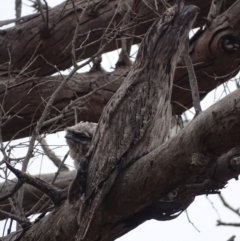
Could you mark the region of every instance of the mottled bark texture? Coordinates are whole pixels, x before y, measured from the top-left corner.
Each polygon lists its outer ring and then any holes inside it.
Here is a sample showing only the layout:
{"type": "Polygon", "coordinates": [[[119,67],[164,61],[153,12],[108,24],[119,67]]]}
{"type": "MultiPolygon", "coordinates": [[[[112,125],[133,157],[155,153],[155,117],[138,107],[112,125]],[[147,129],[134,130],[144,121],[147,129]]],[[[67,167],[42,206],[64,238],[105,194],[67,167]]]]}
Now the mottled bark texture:
{"type": "MultiPolygon", "coordinates": [[[[38,52],[35,65],[41,64],[41,72],[28,73],[28,78],[25,72],[31,71],[27,68],[22,74],[1,78],[0,93],[0,98],[3,105],[5,127],[2,131],[4,141],[28,136],[40,117],[46,102],[63,79],[62,77],[35,77],[39,74],[45,75],[58,71],[52,69],[52,64],[59,69],[68,68],[72,63],[70,53],[62,50],[61,43],[69,44],[72,40],[72,35],[66,34],[66,28],[60,26],[66,26],[72,34],[76,25],[76,19],[73,10],[67,5],[69,10],[60,18],[58,12],[66,5],[62,5],[50,10],[50,21],[55,22],[59,30],[53,32],[49,38],[42,39],[38,30],[34,38],[30,37],[34,25],[37,30],[41,25],[41,16],[35,16],[33,20],[26,21],[14,28],[3,30],[0,35],[1,44],[0,49],[0,64],[8,64],[9,58],[6,52],[9,46],[16,46],[11,49],[12,68],[16,70],[32,59],[26,53],[33,55],[37,47],[38,52]],[[24,37],[18,38],[18,31],[24,31],[24,37]],[[65,54],[64,60],[54,53],[65,54]],[[26,51],[22,58],[18,49],[26,51]],[[43,61],[42,56],[49,62],[43,61]],[[65,60],[69,64],[63,64],[65,60]],[[61,63],[65,66],[60,68],[61,63]],[[70,31],[72,25],[75,27],[70,31]],[[32,44],[34,40],[38,42],[32,44]]],[[[211,25],[195,37],[191,42],[190,52],[197,76],[201,100],[210,91],[231,78],[238,72],[240,55],[239,46],[239,38],[240,2],[227,0],[227,6],[234,2],[234,5],[212,21],[211,25]]],[[[97,122],[105,105],[120,85],[128,73],[129,67],[118,67],[113,73],[105,73],[98,71],[75,75],[62,90],[54,102],[54,106],[48,119],[57,118],[50,123],[46,123],[42,131],[54,132],[63,129],[67,126],[74,125],[73,108],[66,108],[70,102],[78,97],[83,97],[75,106],[78,111],[78,120],[97,122]],[[105,84],[106,85],[97,91],[96,89],[105,84]],[[96,90],[90,96],[86,94],[96,90]]],[[[175,73],[172,98],[173,108],[173,114],[179,115],[192,106],[192,101],[188,81],[188,75],[183,63],[179,60],[179,67],[175,73]]],[[[207,12],[210,5],[210,1],[198,1],[194,0],[188,2],[200,6],[202,15],[207,16],[207,12]]],[[[88,32],[87,28],[95,30],[95,22],[87,21],[81,25],[79,36],[88,32]]],[[[151,23],[147,22],[143,25],[136,25],[136,34],[144,34],[151,23]]],[[[80,58],[91,57],[92,51],[98,51],[94,44],[84,51],[80,58]]],[[[104,15],[100,14],[96,16],[86,15],[99,23],[110,20],[106,18],[101,19],[104,15]]],[[[95,35],[99,31],[92,31],[89,36],[90,42],[94,42],[95,35]]],[[[120,41],[108,43],[113,49],[120,46],[120,41]]],[[[6,69],[1,65],[1,76],[7,75],[6,69]]],[[[151,15],[147,14],[144,18],[151,19],[151,15]]],[[[134,38],[135,43],[139,42],[140,38],[134,38]]],[[[159,10],[163,9],[160,3],[159,10]]],[[[201,22],[197,21],[199,27],[201,22]]],[[[110,50],[106,47],[105,51],[110,50]]],[[[107,3],[106,7],[110,8],[107,3]]]]}
{"type": "MultiPolygon", "coordinates": [[[[175,6],[169,9],[158,19],[153,24],[145,36],[139,48],[136,59],[123,83],[111,99],[103,111],[91,146],[89,151],[80,164],[78,173],[69,191],[69,201],[74,204],[81,198],[83,202],[80,208],[79,219],[79,230],[77,236],[77,240],[94,240],[105,239],[106,235],[101,237],[101,231],[91,227],[96,219],[95,215],[118,176],[123,171],[133,163],[162,144],[168,136],[171,122],[171,97],[173,80],[173,76],[178,60],[184,49],[188,36],[199,10],[196,6],[190,5],[180,9],[175,6]],[[94,229],[97,231],[93,233],[88,231],[94,229]]],[[[98,213],[97,220],[102,215],[98,213]]]]}
{"type": "MultiPolygon", "coordinates": [[[[103,36],[110,38],[113,33],[118,31],[125,32],[125,28],[132,26],[133,24],[137,24],[135,34],[137,36],[144,35],[157,16],[153,10],[156,9],[156,1],[151,0],[147,2],[127,0],[125,4],[115,0],[108,1],[103,4],[99,4],[99,0],[93,3],[78,0],[74,2],[75,7],[74,9],[71,1],[67,1],[49,10],[49,22],[45,24],[40,14],[25,17],[18,26],[0,31],[0,53],[1,75],[7,74],[9,70],[14,73],[20,73],[30,74],[34,72],[36,76],[46,76],[55,73],[59,70],[64,70],[72,66],[71,49],[72,42],[77,23],[77,15],[79,17],[78,37],[76,40],[76,60],[89,58],[98,51],[103,36]],[[120,29],[122,21],[127,11],[126,3],[131,8],[133,7],[134,14],[133,18],[136,18],[136,22],[129,23],[130,26],[123,26],[124,28],[120,29]]],[[[203,9],[196,26],[199,26],[203,24],[202,16],[207,16],[211,2],[198,0],[188,0],[185,4],[194,4],[203,9]]],[[[122,33],[118,33],[118,41],[114,41],[103,50],[106,52],[121,47],[121,43],[119,39],[122,33]]],[[[159,14],[166,10],[161,1],[157,1],[159,14]]],[[[227,0],[227,7],[237,1],[231,0],[227,0]]],[[[134,43],[140,43],[142,39],[134,38],[134,43]]],[[[168,1],[171,4],[175,1],[168,1]]]]}
{"type": "MultiPolygon", "coordinates": [[[[107,237],[104,241],[114,240],[143,222],[152,218],[159,218],[157,215],[160,208],[157,204],[157,200],[161,199],[172,190],[179,188],[179,197],[181,202],[181,196],[187,197],[188,203],[191,203],[195,196],[206,192],[211,193],[215,190],[221,188],[226,185],[227,181],[238,176],[240,163],[235,160],[240,154],[238,149],[228,152],[232,148],[240,145],[240,128],[239,124],[240,112],[240,90],[238,90],[223,99],[211,107],[196,118],[183,130],[176,135],[175,138],[169,140],[160,147],[153,151],[136,162],[118,177],[114,186],[107,197],[104,207],[104,223],[96,221],[95,225],[102,225],[101,235],[107,237]],[[153,207],[150,203],[154,203],[153,207]]],[[[64,240],[74,241],[78,229],[77,220],[77,216],[78,208],[65,202],[44,218],[34,225],[26,232],[26,240],[53,241],[66,241],[64,240]]],[[[10,236],[16,235],[16,237],[11,239],[5,239],[13,241],[17,238],[16,233],[10,236]]]]}
{"type": "MultiPolygon", "coordinates": [[[[184,210],[193,200],[195,196],[207,193],[213,193],[223,187],[229,179],[234,178],[239,175],[238,150],[227,152],[232,148],[240,144],[240,129],[239,125],[240,111],[240,92],[236,91],[194,119],[189,126],[172,139],[168,141],[136,162],[118,176],[103,205],[101,205],[89,230],[92,237],[105,237],[99,240],[109,241],[117,238],[149,219],[165,220],[164,214],[168,214],[169,219],[174,218],[175,212],[184,210]],[[174,200],[167,204],[163,202],[174,189],[178,191],[174,200]],[[101,213],[105,214],[102,220],[101,213]]],[[[138,15],[127,27],[121,25],[128,8],[117,1],[111,1],[98,4],[95,0],[96,8],[86,2],[74,1],[75,11],[70,0],[49,11],[49,23],[43,23],[41,16],[37,14],[25,18],[15,27],[0,31],[1,108],[3,115],[2,131],[4,140],[8,140],[31,135],[32,129],[41,115],[46,102],[62,81],[62,77],[49,77],[48,75],[70,67],[75,59],[78,61],[90,57],[98,51],[100,46],[104,46],[103,53],[120,47],[122,36],[129,36],[126,28],[136,25],[135,36],[132,43],[138,43],[142,40],[136,36],[144,35],[156,16],[149,7],[146,7],[141,0],[133,8],[138,15]],[[75,29],[78,33],[74,46],[73,38],[75,29]],[[78,29],[75,10],[80,20],[78,29]],[[72,45],[77,55],[71,56],[72,45]]],[[[205,31],[200,31],[191,42],[191,54],[199,84],[201,98],[221,83],[231,78],[239,69],[239,42],[240,0],[226,0],[227,10],[207,24],[205,31]]],[[[73,77],[57,97],[49,117],[50,123],[45,123],[42,131],[53,132],[73,124],[73,111],[76,107],[78,114],[78,120],[98,121],[104,107],[127,75],[128,67],[118,67],[112,74],[104,73],[99,70],[73,77]],[[77,99],[77,97],[83,97],[74,105],[69,106],[69,102],[77,99]],[[100,89],[102,84],[107,84],[100,89]],[[86,95],[93,91],[92,95],[86,95]]],[[[26,230],[25,240],[70,240],[74,240],[79,228],[77,221],[79,205],[69,205],[68,201],[64,201],[46,216],[26,230]]],[[[187,74],[180,59],[175,75],[172,99],[173,107],[173,114],[180,114],[184,111],[183,104],[187,108],[192,107],[187,74]]],[[[197,5],[201,8],[203,16],[207,16],[211,1],[194,0],[186,2],[197,5]]],[[[64,189],[74,177],[72,173],[66,172],[55,185],[64,189]]],[[[29,210],[41,194],[34,188],[25,191],[40,195],[24,200],[24,209],[29,210]]],[[[20,233],[14,233],[5,240],[16,240],[20,233]]],[[[196,22],[196,26],[204,25],[199,17],[196,22]]],[[[161,0],[157,8],[162,11],[161,0]]],[[[133,1],[127,1],[131,9],[133,1]]],[[[6,207],[10,210],[8,205],[2,205],[1,210],[6,207]]],[[[4,188],[1,196],[8,191],[4,188]]],[[[155,10],[155,1],[151,5],[155,10]]]]}

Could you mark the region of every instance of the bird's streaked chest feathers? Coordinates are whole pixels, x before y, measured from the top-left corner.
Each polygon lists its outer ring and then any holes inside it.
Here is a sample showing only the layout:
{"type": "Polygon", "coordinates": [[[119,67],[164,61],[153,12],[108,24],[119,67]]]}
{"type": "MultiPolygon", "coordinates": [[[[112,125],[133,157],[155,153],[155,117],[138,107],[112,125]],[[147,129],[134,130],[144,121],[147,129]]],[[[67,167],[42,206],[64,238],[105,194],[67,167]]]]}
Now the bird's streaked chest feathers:
{"type": "Polygon", "coordinates": [[[66,136],[65,134],[66,141],[69,146],[70,151],[70,155],[74,161],[74,165],[77,170],[82,159],[87,153],[91,145],[91,142],[94,135],[96,131],[97,125],[96,123],[88,122],[81,122],[76,125],[71,127],[66,128],[66,136]]]}
{"type": "Polygon", "coordinates": [[[168,133],[171,120],[171,111],[170,104],[173,76],[177,62],[182,51],[190,29],[198,12],[197,7],[191,6],[178,9],[178,6],[174,6],[153,23],[140,45],[136,59],[127,77],[103,111],[98,127],[87,156],[89,163],[87,174],[85,193],[85,200],[82,206],[79,218],[81,225],[78,234],[81,239],[85,237],[93,219],[94,213],[101,204],[111,188],[120,171],[137,161],[141,156],[162,144],[168,133]]]}

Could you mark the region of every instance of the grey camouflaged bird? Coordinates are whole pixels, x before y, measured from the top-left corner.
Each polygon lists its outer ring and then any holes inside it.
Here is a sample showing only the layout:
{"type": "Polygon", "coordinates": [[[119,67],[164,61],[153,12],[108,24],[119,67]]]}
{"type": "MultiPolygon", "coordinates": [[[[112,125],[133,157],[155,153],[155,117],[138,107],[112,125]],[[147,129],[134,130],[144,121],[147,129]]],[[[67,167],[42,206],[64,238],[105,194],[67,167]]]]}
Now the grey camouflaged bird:
{"type": "Polygon", "coordinates": [[[73,126],[66,128],[66,136],[65,134],[66,141],[69,147],[70,153],[69,153],[74,162],[75,169],[78,170],[80,163],[82,159],[87,153],[90,147],[92,139],[96,131],[97,125],[96,123],[88,122],[82,122],[81,120],[81,122],[73,126]]]}
{"type": "Polygon", "coordinates": [[[78,219],[79,229],[77,235],[77,240],[105,240],[100,236],[102,232],[88,232],[90,227],[93,222],[93,218],[102,202],[113,185],[117,175],[147,153],[160,146],[166,138],[169,132],[171,117],[171,98],[173,81],[173,77],[177,62],[183,50],[186,39],[199,10],[196,6],[191,5],[179,8],[175,6],[169,9],[159,18],[154,22],[144,38],[139,48],[136,59],[127,77],[104,109],[98,125],[97,130],[88,153],[81,163],[78,173],[69,190],[69,202],[74,203],[77,199],[83,202],[81,206],[78,219]]]}

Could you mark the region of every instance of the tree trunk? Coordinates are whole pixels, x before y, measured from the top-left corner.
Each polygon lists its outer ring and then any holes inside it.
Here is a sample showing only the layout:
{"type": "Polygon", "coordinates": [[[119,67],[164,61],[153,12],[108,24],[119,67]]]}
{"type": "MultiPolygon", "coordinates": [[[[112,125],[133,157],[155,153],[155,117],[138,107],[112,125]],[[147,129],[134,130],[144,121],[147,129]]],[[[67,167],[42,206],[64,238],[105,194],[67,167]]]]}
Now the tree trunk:
{"type": "MultiPolygon", "coordinates": [[[[137,15],[132,15],[128,26],[123,24],[128,7],[118,0],[93,2],[97,5],[88,5],[89,1],[83,2],[78,0],[65,2],[49,11],[49,22],[44,22],[40,14],[24,17],[17,26],[0,31],[0,96],[2,117],[1,134],[4,142],[30,135],[40,117],[47,102],[64,78],[50,75],[70,67],[81,60],[92,57],[121,47],[121,39],[132,35],[134,23],[136,27],[132,43],[139,43],[157,15],[141,1],[135,2],[127,0],[128,5],[137,15]]],[[[182,131],[175,137],[140,159],[117,177],[116,181],[100,211],[106,213],[106,218],[103,222],[96,218],[93,227],[101,231],[100,235],[107,241],[114,240],[149,219],[165,220],[177,217],[175,211],[183,211],[194,199],[198,195],[214,193],[223,187],[227,181],[238,176],[240,168],[240,152],[238,148],[232,149],[240,144],[240,128],[239,124],[240,110],[240,89],[214,105],[198,116],[182,131]],[[169,192],[178,189],[178,199],[167,203],[163,202],[169,192]],[[168,213],[167,218],[162,214],[168,213]]],[[[220,84],[228,80],[239,71],[240,44],[240,0],[226,0],[226,10],[205,26],[191,41],[190,52],[197,76],[201,99],[220,84]]],[[[41,132],[50,133],[58,131],[74,123],[74,112],[79,120],[98,122],[104,107],[121,84],[130,67],[117,65],[114,73],[105,73],[99,70],[74,75],[67,83],[56,98],[50,114],[44,123],[41,132]]],[[[19,237],[19,233],[11,233],[5,240],[46,240],[74,240],[79,227],[77,221],[78,205],[70,205],[67,200],[63,200],[50,213],[25,229],[25,239],[19,237]]],[[[191,94],[189,88],[187,71],[182,60],[179,58],[178,67],[175,73],[172,100],[174,115],[179,115],[192,106],[191,94]]],[[[191,0],[185,2],[199,6],[202,11],[194,26],[204,26],[202,17],[207,15],[211,1],[191,0]]],[[[61,174],[56,186],[67,189],[75,174],[66,172],[61,174]]],[[[39,196],[43,194],[33,188],[25,189],[26,199],[23,204],[25,210],[29,210],[37,200],[27,195],[30,191],[39,196]]],[[[2,202],[3,208],[8,212],[11,207],[2,202]]],[[[159,13],[163,11],[162,3],[158,3],[159,13]]],[[[155,0],[148,3],[155,9],[155,0]]],[[[7,194],[7,187],[0,194],[7,194]]]]}
{"type": "MultiPolygon", "coordinates": [[[[155,150],[151,152],[135,163],[118,177],[114,186],[107,197],[105,208],[106,225],[102,224],[102,236],[106,235],[108,237],[105,241],[114,240],[143,222],[154,217],[148,215],[144,212],[144,208],[159,200],[171,191],[178,187],[184,197],[195,197],[195,195],[206,194],[206,189],[210,193],[217,188],[223,188],[227,181],[238,176],[240,168],[240,161],[232,161],[232,159],[240,156],[240,152],[238,149],[234,154],[230,152],[226,155],[222,155],[227,152],[232,148],[240,144],[240,128],[239,124],[240,112],[240,90],[238,90],[223,99],[195,118],[188,126],[174,137],[155,150]],[[136,220],[135,216],[137,212],[139,216],[136,220]],[[204,185],[206,180],[211,181],[204,185]]],[[[78,228],[77,223],[77,211],[75,206],[68,205],[67,201],[57,207],[48,215],[32,226],[26,233],[26,240],[37,240],[41,241],[50,240],[69,241],[73,240],[78,228]],[[50,223],[53,228],[49,228],[50,223]]],[[[16,240],[16,235],[11,241],[16,240]]]]}

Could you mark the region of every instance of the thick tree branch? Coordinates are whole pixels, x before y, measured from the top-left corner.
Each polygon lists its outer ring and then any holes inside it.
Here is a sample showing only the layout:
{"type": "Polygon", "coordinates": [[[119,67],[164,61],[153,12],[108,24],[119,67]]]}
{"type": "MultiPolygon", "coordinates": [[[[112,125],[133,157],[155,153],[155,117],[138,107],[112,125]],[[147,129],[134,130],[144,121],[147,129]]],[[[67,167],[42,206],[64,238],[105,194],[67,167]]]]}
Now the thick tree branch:
{"type": "MultiPolygon", "coordinates": [[[[239,69],[240,49],[239,51],[240,35],[239,29],[240,23],[240,1],[236,1],[234,5],[221,15],[217,17],[212,21],[211,26],[199,34],[191,41],[190,54],[195,68],[200,94],[200,98],[203,99],[207,93],[215,88],[220,84],[235,76],[239,69]]],[[[66,86],[60,93],[56,101],[49,117],[52,121],[45,124],[44,130],[52,129],[53,132],[64,129],[66,127],[74,124],[73,114],[74,108],[78,110],[78,120],[97,122],[105,105],[120,85],[128,72],[128,67],[119,67],[112,73],[105,74],[104,72],[96,71],[83,74],[77,74],[73,76],[66,86]],[[72,100],[76,100],[77,96],[82,98],[75,106],[71,103],[71,108],[67,107],[72,100]]],[[[3,109],[5,114],[3,117],[3,137],[4,141],[12,139],[29,136],[30,131],[42,114],[43,109],[48,99],[59,85],[63,81],[61,77],[30,78],[22,77],[8,79],[2,78],[0,88],[0,100],[4,102],[3,109]]],[[[175,73],[173,92],[172,96],[173,110],[173,114],[179,115],[192,106],[192,101],[187,72],[185,66],[184,62],[180,60],[179,67],[175,73]]]]}
{"type": "MultiPolygon", "coordinates": [[[[39,200],[43,195],[44,193],[38,189],[28,184],[23,184],[25,185],[24,192],[24,196],[23,205],[24,209],[26,212],[30,210],[39,200]]],[[[54,184],[58,189],[66,189],[74,178],[76,174],[76,170],[71,172],[60,172],[57,179],[54,184]]],[[[15,179],[11,181],[8,181],[8,184],[2,183],[1,182],[0,188],[1,196],[4,196],[8,194],[8,190],[13,190],[14,187],[18,181],[18,180],[15,179]]],[[[0,205],[0,209],[1,209],[7,212],[11,212],[11,207],[7,199],[6,201],[1,201],[0,205]]],[[[51,183],[55,176],[55,173],[51,174],[46,174],[40,175],[40,178],[46,182],[51,183]]],[[[2,220],[6,218],[7,217],[2,214],[0,214],[0,220],[2,220]]],[[[45,200],[42,204],[43,205],[47,204],[45,200]]],[[[39,174],[37,177],[39,178],[39,174]]]]}
{"type": "MultiPolygon", "coordinates": [[[[239,136],[240,130],[239,122],[240,114],[240,99],[239,95],[240,91],[236,91],[230,95],[211,107],[196,118],[181,132],[175,137],[164,144],[161,147],[139,160],[117,179],[114,189],[110,194],[106,203],[105,210],[106,218],[104,221],[102,232],[107,233],[111,236],[110,231],[114,236],[122,224],[123,220],[142,209],[152,202],[157,200],[176,188],[187,183],[193,174],[201,177],[201,170],[206,175],[202,180],[208,179],[207,176],[211,176],[216,181],[217,189],[231,178],[237,177],[239,174],[228,167],[229,159],[225,165],[217,165],[218,169],[213,165],[217,156],[221,155],[236,146],[240,145],[240,140],[239,136]],[[196,153],[198,157],[198,162],[195,162],[196,153]],[[107,215],[114,212],[115,216],[107,215]],[[121,192],[122,198],[118,196],[121,192]],[[120,226],[116,225],[117,221],[120,226]],[[118,221],[122,219],[122,223],[118,221]],[[218,172],[217,175],[214,171],[218,172]]],[[[200,179],[196,178],[195,181],[200,179]]]]}
{"type": "MultiPolygon", "coordinates": [[[[240,130],[239,122],[240,114],[240,90],[237,90],[217,103],[212,106],[197,117],[183,130],[177,134],[177,136],[169,140],[159,148],[145,156],[128,169],[128,175],[124,174],[119,177],[114,192],[108,200],[115,199],[114,193],[116,195],[124,189],[125,194],[131,202],[133,206],[137,206],[143,199],[158,198],[163,193],[168,193],[169,183],[178,186],[183,180],[186,172],[190,174],[194,165],[199,166],[203,165],[209,168],[216,159],[216,157],[225,153],[234,147],[240,145],[240,140],[239,136],[240,130]],[[197,164],[193,159],[196,153],[200,154],[202,162],[197,164]],[[133,194],[132,188],[137,185],[139,187],[133,194]],[[120,185],[120,183],[128,183],[127,187],[120,185]],[[142,192],[142,190],[148,186],[148,190],[142,192]],[[159,177],[154,180],[150,176],[159,177]],[[209,160],[205,163],[204,165],[203,160],[209,160]],[[136,200],[136,196],[142,197],[136,200]],[[146,175],[144,178],[141,174],[146,175]],[[161,187],[159,186],[161,182],[161,187]]],[[[229,179],[228,173],[233,173],[227,166],[222,172],[227,171],[222,176],[223,180],[226,176],[229,179]]],[[[114,206],[115,210],[122,205],[120,202],[114,202],[114,206]]]]}
{"type": "Polygon", "coordinates": [[[59,204],[67,195],[67,192],[57,188],[53,186],[49,183],[44,181],[39,178],[26,174],[26,173],[12,167],[9,163],[5,162],[5,165],[6,163],[8,169],[12,171],[17,177],[19,180],[23,180],[23,182],[27,183],[37,188],[49,196],[52,201],[55,205],[59,204]]]}
{"type": "MultiPolygon", "coordinates": [[[[218,193],[230,178],[237,178],[240,168],[240,150],[236,146],[240,145],[240,129],[239,122],[240,112],[239,91],[237,91],[197,117],[186,129],[157,149],[138,161],[118,177],[105,202],[100,207],[100,212],[95,212],[94,221],[90,227],[90,235],[103,237],[98,240],[110,241],[117,238],[149,219],[168,220],[175,218],[188,207],[197,195],[218,193]],[[102,210],[106,217],[103,221],[100,215],[102,210]]],[[[42,114],[44,107],[52,94],[61,83],[63,79],[39,79],[34,76],[45,76],[71,66],[73,60],[77,62],[96,53],[103,44],[114,36],[121,37],[135,24],[137,37],[144,34],[158,13],[154,10],[155,1],[149,2],[135,1],[128,0],[129,5],[138,16],[123,29],[123,18],[126,13],[125,7],[115,0],[105,2],[99,1],[93,6],[86,2],[77,2],[74,10],[70,1],[52,9],[52,13],[42,12],[50,18],[44,25],[40,22],[41,16],[35,15],[31,21],[22,20],[17,27],[0,31],[0,74],[3,78],[0,98],[3,115],[2,125],[4,141],[29,135],[42,114]],[[78,38],[72,37],[78,31],[78,38]],[[90,28],[94,24],[98,29],[90,28]],[[17,50],[22,49],[21,56],[17,50]],[[93,29],[90,33],[88,29],[93,29]]],[[[227,0],[227,4],[235,4],[218,17],[213,18],[204,30],[200,30],[191,42],[190,53],[196,71],[202,98],[212,89],[232,76],[239,70],[240,22],[240,1],[227,0]]],[[[43,124],[47,131],[51,130],[54,132],[72,124],[73,112],[79,112],[78,120],[98,120],[104,106],[121,83],[127,68],[120,69],[118,65],[114,73],[105,75],[103,71],[74,76],[57,97],[49,117],[43,124]],[[116,77],[121,77],[113,82],[116,77]]],[[[79,206],[73,206],[64,201],[59,203],[57,198],[54,210],[44,218],[45,212],[26,232],[27,240],[73,240],[78,228],[76,217],[79,206]],[[49,222],[54,228],[49,230],[49,222]]],[[[181,59],[175,75],[172,104],[174,114],[181,114],[184,109],[192,106],[187,74],[183,61],[181,59]]],[[[26,199],[23,204],[26,211],[31,209],[31,204],[37,202],[43,193],[30,186],[34,198],[26,199]]],[[[120,39],[109,44],[103,51],[119,48],[121,44],[120,39]]],[[[67,187],[72,178],[68,172],[65,176],[67,182],[55,185],[67,187]]],[[[193,0],[188,2],[197,4],[209,6],[211,2],[193,0]]],[[[19,176],[22,180],[28,178],[29,183],[36,185],[36,180],[27,177],[19,176]]],[[[49,192],[47,185],[37,184],[43,192],[49,192]]],[[[1,195],[7,194],[4,190],[13,190],[2,186],[1,195]]],[[[1,203],[6,211],[11,212],[9,206],[1,203]]],[[[138,43],[141,39],[136,37],[133,42],[138,43]]],[[[17,184],[12,193],[18,188],[17,184]]],[[[162,11],[161,4],[158,9],[162,11]]]]}
{"type": "MultiPolygon", "coordinates": [[[[71,1],[67,1],[48,11],[49,17],[48,28],[43,24],[41,15],[37,14],[29,22],[27,18],[23,19],[18,26],[0,31],[0,54],[0,66],[1,75],[6,74],[10,71],[14,73],[28,74],[32,75],[33,71],[38,76],[44,76],[49,75],[59,70],[63,70],[72,66],[71,49],[71,44],[77,23],[77,19],[71,1]]],[[[127,9],[120,5],[118,0],[109,1],[104,4],[99,4],[95,1],[97,8],[92,7],[87,0],[84,2],[78,0],[74,2],[79,21],[80,19],[78,37],[75,44],[76,48],[76,60],[89,58],[98,51],[104,33],[105,37],[109,37],[109,31],[122,31],[119,26],[121,26],[121,22],[126,13],[127,9]],[[104,32],[108,27],[108,33],[104,32]]],[[[133,11],[137,13],[137,17],[135,35],[138,36],[145,34],[147,30],[151,25],[156,15],[152,9],[155,9],[156,2],[152,0],[146,1],[139,1],[133,6],[133,0],[127,0],[128,5],[134,8],[133,11]]],[[[185,2],[199,6],[202,11],[199,20],[208,13],[211,3],[210,1],[193,0],[189,0],[185,2]]],[[[106,52],[121,47],[121,41],[116,41],[108,45],[105,49],[106,52]]],[[[158,1],[158,8],[160,13],[164,10],[162,1],[158,1]]],[[[226,0],[227,6],[228,7],[237,0],[226,0]]],[[[134,38],[133,43],[140,43],[140,38],[134,38]]]]}
{"type": "MultiPolygon", "coordinates": [[[[114,186],[110,191],[105,203],[102,207],[105,211],[105,215],[106,219],[100,228],[102,236],[105,236],[105,241],[112,240],[120,236],[128,231],[136,224],[130,222],[132,217],[139,212],[177,188],[188,190],[188,196],[209,192],[223,187],[229,179],[237,177],[239,168],[233,160],[239,153],[238,149],[235,149],[235,153],[223,154],[227,152],[232,148],[240,145],[240,128],[239,124],[240,112],[240,90],[238,90],[223,99],[198,116],[181,132],[154,151],[139,160],[118,177],[114,186]],[[189,191],[188,184],[198,184],[200,189],[195,188],[189,191]],[[222,158],[216,158],[222,154],[222,158]],[[205,183],[204,180],[210,180],[205,183]]],[[[54,240],[57,236],[57,240],[74,240],[74,235],[77,231],[76,214],[76,207],[72,207],[65,203],[50,214],[31,227],[26,233],[29,240],[46,240],[54,240]],[[53,224],[54,230],[46,232],[49,221],[53,224]],[[63,214],[65,219],[61,219],[63,214]],[[38,235],[44,233],[45,235],[38,235]]],[[[99,219],[96,219],[95,227],[97,227],[99,219]]],[[[177,194],[181,197],[181,193],[177,194]]]]}

